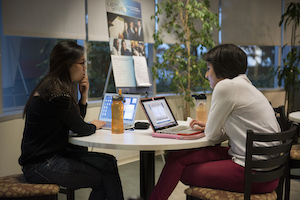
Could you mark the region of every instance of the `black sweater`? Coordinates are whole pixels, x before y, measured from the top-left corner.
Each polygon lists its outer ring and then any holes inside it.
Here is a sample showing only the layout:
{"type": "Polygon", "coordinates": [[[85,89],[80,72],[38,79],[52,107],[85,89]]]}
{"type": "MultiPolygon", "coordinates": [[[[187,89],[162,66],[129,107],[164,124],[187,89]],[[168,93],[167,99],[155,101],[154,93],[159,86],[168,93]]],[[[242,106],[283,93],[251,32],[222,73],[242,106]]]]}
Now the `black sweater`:
{"type": "Polygon", "coordinates": [[[86,113],[86,109],[87,105],[78,104],[80,109],[80,115],[77,108],[72,101],[68,94],[61,94],[63,95],[56,96],[46,100],[37,96],[33,97],[27,111],[25,125],[21,147],[22,152],[18,163],[23,166],[27,164],[31,164],[40,162],[55,155],[61,155],[66,151],[68,143],[69,129],[79,136],[86,136],[94,133],[96,129],[95,125],[84,122],[83,118],[86,113]]]}

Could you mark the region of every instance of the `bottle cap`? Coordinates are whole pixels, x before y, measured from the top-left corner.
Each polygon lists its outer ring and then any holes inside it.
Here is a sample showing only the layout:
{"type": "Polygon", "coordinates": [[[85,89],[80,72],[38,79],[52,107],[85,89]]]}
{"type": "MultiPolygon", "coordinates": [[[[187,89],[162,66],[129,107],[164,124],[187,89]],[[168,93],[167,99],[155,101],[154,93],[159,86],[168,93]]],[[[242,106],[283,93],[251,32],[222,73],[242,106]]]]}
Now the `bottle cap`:
{"type": "Polygon", "coordinates": [[[120,88],[119,90],[119,94],[117,95],[115,95],[111,98],[113,98],[113,101],[124,101],[124,95],[123,97],[122,92],[120,88]]]}
{"type": "Polygon", "coordinates": [[[205,99],[207,98],[205,94],[201,94],[197,95],[191,95],[197,100],[201,100],[199,99],[203,100],[207,100],[205,99]]]}

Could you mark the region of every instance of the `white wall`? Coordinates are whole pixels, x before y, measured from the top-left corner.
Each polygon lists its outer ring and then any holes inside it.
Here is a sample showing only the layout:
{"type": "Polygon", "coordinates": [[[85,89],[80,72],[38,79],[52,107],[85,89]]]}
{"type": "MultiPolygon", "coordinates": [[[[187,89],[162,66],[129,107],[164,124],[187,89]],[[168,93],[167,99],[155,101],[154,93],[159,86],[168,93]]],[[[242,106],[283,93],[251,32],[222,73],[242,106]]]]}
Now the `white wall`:
{"type": "Polygon", "coordinates": [[[0,136],[0,176],[13,174],[21,172],[21,168],[18,163],[18,159],[20,155],[21,149],[21,143],[22,135],[24,127],[24,120],[22,119],[16,119],[14,120],[6,121],[0,123],[0,131],[1,129],[0,136]]]}
{"type": "MultiPolygon", "coordinates": [[[[21,151],[20,148],[22,136],[24,125],[24,120],[20,118],[6,121],[0,123],[0,176],[8,175],[17,173],[21,173],[21,168],[18,163],[18,159],[21,151]]],[[[139,152],[137,151],[122,150],[118,151],[117,150],[99,149],[92,149],[95,151],[100,151],[112,154],[116,156],[118,160],[119,164],[123,164],[139,158],[139,152]]],[[[276,107],[284,104],[284,94],[285,94],[283,90],[270,90],[263,92],[270,102],[272,103],[273,107],[276,107]]],[[[183,120],[183,111],[179,107],[182,103],[182,99],[178,96],[168,96],[167,99],[174,114],[177,120],[183,120]]],[[[98,106],[96,107],[89,107],[87,112],[86,121],[90,121],[98,117],[100,107],[98,106]]],[[[139,105],[136,117],[137,120],[147,119],[143,111],[139,105]]],[[[210,108],[211,95],[212,94],[208,94],[208,105],[210,108]]],[[[192,110],[191,117],[195,117],[195,112],[196,111],[192,110]]]]}

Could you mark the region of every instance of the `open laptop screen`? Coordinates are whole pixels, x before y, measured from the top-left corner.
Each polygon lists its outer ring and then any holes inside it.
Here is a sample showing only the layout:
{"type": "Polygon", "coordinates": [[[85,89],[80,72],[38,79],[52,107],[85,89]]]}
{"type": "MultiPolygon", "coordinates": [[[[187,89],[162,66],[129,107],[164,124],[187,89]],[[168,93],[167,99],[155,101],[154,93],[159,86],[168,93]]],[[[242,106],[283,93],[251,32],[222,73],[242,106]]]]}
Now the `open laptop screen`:
{"type": "Polygon", "coordinates": [[[99,120],[106,121],[106,122],[111,121],[112,117],[111,107],[112,101],[112,96],[115,94],[105,94],[104,98],[102,102],[102,105],[99,117],[99,120]]]}
{"type": "Polygon", "coordinates": [[[169,106],[166,101],[167,100],[163,97],[155,97],[157,98],[143,99],[141,101],[148,118],[152,125],[155,130],[159,130],[164,128],[171,127],[177,125],[177,122],[174,117],[172,112],[171,111],[169,106]]]}
{"type": "Polygon", "coordinates": [[[124,121],[134,121],[135,119],[135,114],[137,109],[136,108],[138,104],[138,97],[126,97],[125,95],[124,100],[125,100],[124,105],[124,121]]]}
{"type": "MultiPolygon", "coordinates": [[[[139,95],[132,95],[124,94],[124,101],[125,99],[124,106],[124,114],[123,119],[124,117],[124,123],[134,123],[136,112],[139,100],[139,95]]],[[[112,96],[116,95],[118,94],[112,93],[106,93],[103,100],[101,109],[99,117],[99,120],[110,122],[112,121],[112,112],[111,108],[112,102],[112,96]]]]}

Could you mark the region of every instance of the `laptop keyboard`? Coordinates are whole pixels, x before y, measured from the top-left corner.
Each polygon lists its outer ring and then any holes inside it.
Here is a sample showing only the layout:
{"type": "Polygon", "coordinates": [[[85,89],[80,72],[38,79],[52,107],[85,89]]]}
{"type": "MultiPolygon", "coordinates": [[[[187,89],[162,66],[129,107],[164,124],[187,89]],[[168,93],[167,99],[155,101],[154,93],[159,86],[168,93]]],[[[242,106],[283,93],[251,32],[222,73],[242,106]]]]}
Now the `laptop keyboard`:
{"type": "MultiPolygon", "coordinates": [[[[124,122],[124,129],[130,129],[134,127],[134,124],[125,124],[124,122]]],[[[112,123],[110,122],[106,122],[106,124],[101,128],[111,128],[112,127],[112,123]]]]}
{"type": "Polygon", "coordinates": [[[107,123],[103,126],[107,127],[111,127],[112,125],[112,123],[110,122],[105,122],[107,123]]]}
{"type": "Polygon", "coordinates": [[[168,129],[170,132],[170,130],[173,131],[177,131],[175,132],[180,131],[181,131],[189,129],[191,127],[185,126],[179,126],[172,128],[168,129]]]}

